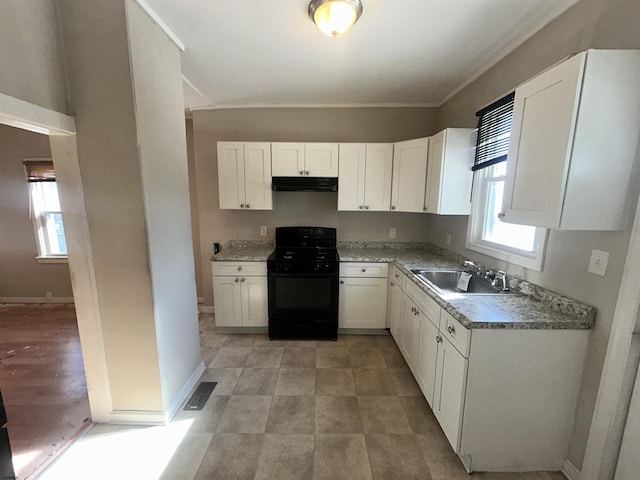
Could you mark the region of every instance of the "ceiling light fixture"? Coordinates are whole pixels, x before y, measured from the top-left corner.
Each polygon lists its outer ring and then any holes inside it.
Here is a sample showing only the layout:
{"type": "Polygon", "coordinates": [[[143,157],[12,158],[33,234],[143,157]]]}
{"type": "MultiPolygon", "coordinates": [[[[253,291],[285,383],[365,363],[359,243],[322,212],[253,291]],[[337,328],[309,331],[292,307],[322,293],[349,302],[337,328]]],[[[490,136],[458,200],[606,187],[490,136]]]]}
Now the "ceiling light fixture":
{"type": "Polygon", "coordinates": [[[311,0],[308,11],[311,18],[318,27],[324,34],[335,38],[346,32],[357,22],[363,11],[363,6],[360,0],[311,0]]]}

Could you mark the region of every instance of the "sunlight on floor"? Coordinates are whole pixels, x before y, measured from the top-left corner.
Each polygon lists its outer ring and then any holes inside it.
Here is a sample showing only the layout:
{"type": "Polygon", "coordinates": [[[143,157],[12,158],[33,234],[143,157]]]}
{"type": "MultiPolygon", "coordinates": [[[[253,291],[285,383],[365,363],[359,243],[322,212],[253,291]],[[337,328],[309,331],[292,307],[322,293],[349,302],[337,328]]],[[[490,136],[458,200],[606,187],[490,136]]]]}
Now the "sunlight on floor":
{"type": "Polygon", "coordinates": [[[194,420],[185,420],[172,423],[166,426],[142,427],[103,425],[96,425],[83,437],[78,440],[52,465],[38,478],[41,480],[59,480],[88,479],[96,480],[120,478],[142,478],[151,480],[160,478],[191,426],[194,420]]]}
{"type": "Polygon", "coordinates": [[[16,475],[19,477],[21,476],[21,471],[28,465],[37,457],[42,453],[42,450],[36,449],[24,453],[18,454],[13,454],[12,459],[16,475]]]}

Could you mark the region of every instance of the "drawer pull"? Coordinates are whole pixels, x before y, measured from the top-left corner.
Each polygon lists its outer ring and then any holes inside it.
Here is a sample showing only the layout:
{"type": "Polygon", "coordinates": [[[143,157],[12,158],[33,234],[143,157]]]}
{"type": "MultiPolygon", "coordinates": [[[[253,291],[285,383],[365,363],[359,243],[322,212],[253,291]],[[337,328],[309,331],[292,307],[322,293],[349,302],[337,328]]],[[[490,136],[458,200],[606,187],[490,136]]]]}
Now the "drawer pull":
{"type": "Polygon", "coordinates": [[[299,171],[300,176],[301,175],[304,175],[304,171],[300,170],[302,171],[299,171]]]}
{"type": "Polygon", "coordinates": [[[305,173],[307,176],[310,175],[310,171],[306,171],[305,173]]]}
{"type": "Polygon", "coordinates": [[[361,270],[363,273],[366,272],[366,268],[362,268],[361,270]]]}
{"type": "Polygon", "coordinates": [[[344,284],[345,283],[344,280],[340,280],[340,284],[344,284]]]}
{"type": "Polygon", "coordinates": [[[237,269],[239,271],[243,270],[242,269],[242,266],[238,266],[237,269]]]}
{"type": "Polygon", "coordinates": [[[245,277],[242,277],[241,280],[241,282],[245,282],[246,278],[245,280],[245,277]]]}
{"type": "Polygon", "coordinates": [[[235,283],[237,283],[239,282],[239,278],[235,278],[234,282],[235,280],[235,283]]]}
{"type": "Polygon", "coordinates": [[[245,208],[245,205],[244,204],[240,204],[240,208],[245,208]]]}
{"type": "Polygon", "coordinates": [[[450,326],[447,327],[447,331],[451,334],[455,334],[455,327],[454,327],[450,325],[450,326]]]}

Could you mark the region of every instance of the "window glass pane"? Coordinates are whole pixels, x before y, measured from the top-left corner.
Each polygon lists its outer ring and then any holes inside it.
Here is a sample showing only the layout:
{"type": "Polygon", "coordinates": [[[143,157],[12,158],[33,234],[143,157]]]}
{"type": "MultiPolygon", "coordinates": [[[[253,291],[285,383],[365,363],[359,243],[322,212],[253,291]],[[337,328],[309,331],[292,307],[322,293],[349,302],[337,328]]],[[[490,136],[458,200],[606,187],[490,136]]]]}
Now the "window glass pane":
{"type": "Polygon", "coordinates": [[[61,210],[60,207],[57,186],[56,182],[39,182],[39,185],[41,185],[44,205],[43,206],[43,210],[61,210]]]}
{"type": "MultiPolygon", "coordinates": [[[[484,225],[482,239],[487,241],[504,245],[524,251],[533,252],[535,247],[535,239],[536,227],[507,223],[500,220],[498,215],[501,211],[504,188],[504,180],[489,180],[487,186],[487,199],[485,223],[484,225]]],[[[494,168],[497,170],[504,164],[497,164],[494,168]]]]}
{"type": "Polygon", "coordinates": [[[48,254],[53,255],[67,255],[67,249],[61,213],[45,213],[45,219],[47,240],[49,245],[49,250],[48,254]]]}

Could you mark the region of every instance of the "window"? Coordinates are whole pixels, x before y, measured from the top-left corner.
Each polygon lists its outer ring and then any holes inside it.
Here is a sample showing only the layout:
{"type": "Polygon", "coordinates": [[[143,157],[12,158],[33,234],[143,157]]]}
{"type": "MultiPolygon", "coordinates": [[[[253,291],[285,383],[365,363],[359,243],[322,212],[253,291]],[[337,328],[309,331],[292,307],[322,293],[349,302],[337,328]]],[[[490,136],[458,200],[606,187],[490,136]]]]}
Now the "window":
{"type": "Polygon", "coordinates": [[[24,162],[28,182],[31,207],[31,213],[39,251],[38,259],[56,259],[67,258],[67,249],[55,175],[52,162],[47,160],[28,160],[24,162]]]}
{"type": "Polygon", "coordinates": [[[506,171],[506,164],[512,119],[513,103],[514,95],[510,94],[477,113],[479,118],[478,133],[478,140],[475,163],[473,169],[475,173],[474,182],[472,208],[468,229],[467,248],[518,265],[541,272],[547,233],[546,229],[537,227],[507,223],[501,220],[502,203],[506,171]]]}

